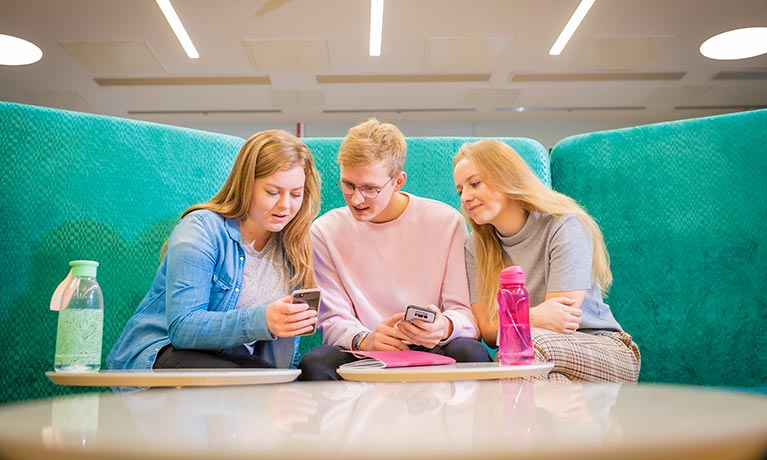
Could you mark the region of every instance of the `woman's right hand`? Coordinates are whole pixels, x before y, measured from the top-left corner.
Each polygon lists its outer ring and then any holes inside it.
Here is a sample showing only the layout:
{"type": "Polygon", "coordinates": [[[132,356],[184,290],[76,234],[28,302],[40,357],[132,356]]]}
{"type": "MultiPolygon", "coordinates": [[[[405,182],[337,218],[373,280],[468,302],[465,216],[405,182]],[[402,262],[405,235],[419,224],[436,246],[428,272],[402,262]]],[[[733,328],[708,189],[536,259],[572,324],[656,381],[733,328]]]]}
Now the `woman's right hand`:
{"type": "Polygon", "coordinates": [[[544,328],[559,333],[570,334],[575,332],[580,325],[582,312],[580,308],[574,307],[578,300],[568,297],[552,297],[530,310],[530,318],[531,326],[535,327],[544,328]]]}
{"type": "Polygon", "coordinates": [[[288,296],[270,303],[266,308],[266,320],[269,331],[274,335],[278,337],[292,337],[311,332],[314,326],[317,322],[317,312],[309,307],[306,303],[291,303],[292,296],[288,296]]]}

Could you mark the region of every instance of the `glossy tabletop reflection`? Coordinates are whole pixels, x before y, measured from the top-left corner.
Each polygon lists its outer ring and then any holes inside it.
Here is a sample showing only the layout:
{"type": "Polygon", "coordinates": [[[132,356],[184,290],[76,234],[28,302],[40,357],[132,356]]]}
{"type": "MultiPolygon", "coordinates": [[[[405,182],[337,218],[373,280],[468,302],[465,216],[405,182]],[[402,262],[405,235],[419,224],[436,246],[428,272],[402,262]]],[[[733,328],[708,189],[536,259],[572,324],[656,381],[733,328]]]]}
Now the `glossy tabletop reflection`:
{"type": "Polygon", "coordinates": [[[451,459],[484,458],[597,458],[759,458],[767,449],[767,396],[681,386],[639,385],[635,386],[529,383],[507,380],[400,383],[335,382],[144,390],[134,392],[89,394],[0,406],[0,458],[184,458],[193,459],[266,458],[373,459],[428,458],[451,459]]]}

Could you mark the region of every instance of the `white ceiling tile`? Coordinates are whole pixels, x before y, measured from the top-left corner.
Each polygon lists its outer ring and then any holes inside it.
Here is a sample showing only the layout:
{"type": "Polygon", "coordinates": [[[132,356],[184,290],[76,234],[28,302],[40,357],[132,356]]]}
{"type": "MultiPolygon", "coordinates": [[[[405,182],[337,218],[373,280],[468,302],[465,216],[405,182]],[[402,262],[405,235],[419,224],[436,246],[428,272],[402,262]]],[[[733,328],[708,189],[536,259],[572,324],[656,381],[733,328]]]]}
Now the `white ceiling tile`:
{"type": "Polygon", "coordinates": [[[472,38],[450,37],[428,37],[425,68],[432,71],[450,71],[458,73],[481,72],[492,72],[499,63],[510,40],[506,37],[478,37],[472,38]]]}
{"type": "Polygon", "coordinates": [[[151,75],[165,73],[164,67],[148,44],[142,41],[103,41],[79,42],[72,41],[60,43],[90,75],[151,75]]]}
{"type": "Polygon", "coordinates": [[[278,71],[282,72],[289,71],[299,72],[304,71],[325,71],[331,68],[329,45],[328,40],[242,40],[248,53],[255,69],[260,72],[278,71]]]}
{"type": "Polygon", "coordinates": [[[671,37],[638,37],[634,38],[591,38],[579,55],[571,64],[571,68],[581,70],[623,70],[642,69],[649,65],[658,52],[668,43],[671,37]]]}

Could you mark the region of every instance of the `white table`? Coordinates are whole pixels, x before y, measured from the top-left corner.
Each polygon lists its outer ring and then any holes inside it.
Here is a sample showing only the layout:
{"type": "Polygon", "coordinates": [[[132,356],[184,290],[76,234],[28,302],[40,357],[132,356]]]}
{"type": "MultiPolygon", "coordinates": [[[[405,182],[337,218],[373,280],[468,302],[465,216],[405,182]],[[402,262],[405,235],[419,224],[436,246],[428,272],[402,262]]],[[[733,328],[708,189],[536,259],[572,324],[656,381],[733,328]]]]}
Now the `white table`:
{"type": "Polygon", "coordinates": [[[97,372],[58,372],[52,371],[46,372],[46,376],[55,383],[61,385],[96,387],[174,387],[197,386],[212,386],[249,385],[292,382],[300,375],[301,371],[296,369],[161,369],[157,370],[104,370],[97,372]]]}
{"type": "Polygon", "coordinates": [[[636,386],[527,383],[509,380],[402,383],[323,382],[147,390],[130,393],[100,393],[27,402],[0,406],[0,458],[245,459],[400,459],[404,458],[473,459],[487,458],[524,459],[661,459],[757,458],[767,450],[767,396],[681,386],[640,385],[636,386]]]}
{"type": "Polygon", "coordinates": [[[548,374],[553,367],[553,363],[535,363],[524,365],[505,366],[495,362],[488,363],[458,363],[443,365],[420,366],[388,368],[346,368],[342,367],[337,370],[338,374],[345,380],[354,381],[381,382],[414,382],[437,381],[470,380],[486,380],[528,377],[548,374]]]}

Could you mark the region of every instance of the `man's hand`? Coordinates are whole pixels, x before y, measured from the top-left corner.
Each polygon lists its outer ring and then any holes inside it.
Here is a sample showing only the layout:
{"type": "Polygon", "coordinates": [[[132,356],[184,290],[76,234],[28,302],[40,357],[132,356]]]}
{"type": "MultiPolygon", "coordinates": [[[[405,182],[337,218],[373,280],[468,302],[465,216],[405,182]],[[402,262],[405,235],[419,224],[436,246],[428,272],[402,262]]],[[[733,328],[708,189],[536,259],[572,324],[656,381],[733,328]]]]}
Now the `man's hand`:
{"type": "Polygon", "coordinates": [[[448,338],[453,333],[453,325],[449,318],[443,315],[439,308],[434,305],[427,305],[426,308],[435,312],[435,319],[433,323],[429,323],[419,319],[415,319],[411,322],[405,321],[400,322],[397,327],[410,343],[430,349],[434,348],[439,342],[448,338]]]}
{"type": "Polygon", "coordinates": [[[404,318],[404,313],[398,313],[380,323],[378,327],[369,333],[359,345],[360,350],[367,351],[386,351],[407,350],[408,346],[403,341],[407,337],[396,327],[397,323],[402,322],[404,318]]]}

